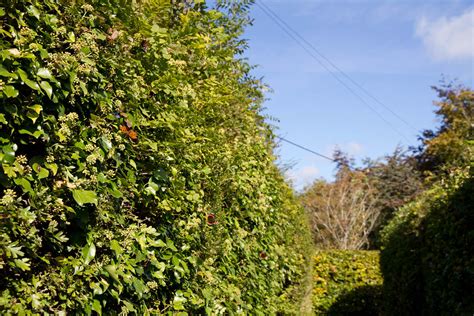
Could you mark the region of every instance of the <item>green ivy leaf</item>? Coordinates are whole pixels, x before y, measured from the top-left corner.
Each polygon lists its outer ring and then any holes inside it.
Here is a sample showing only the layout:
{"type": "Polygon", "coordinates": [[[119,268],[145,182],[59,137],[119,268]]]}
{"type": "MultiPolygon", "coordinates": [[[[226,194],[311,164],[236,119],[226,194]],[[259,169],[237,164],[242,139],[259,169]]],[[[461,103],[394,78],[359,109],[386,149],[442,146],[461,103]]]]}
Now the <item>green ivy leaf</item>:
{"type": "Polygon", "coordinates": [[[119,255],[123,252],[123,250],[118,241],[116,240],[112,240],[110,243],[110,248],[114,251],[115,251],[116,254],[119,255]]]}
{"type": "Polygon", "coordinates": [[[74,200],[80,205],[91,203],[92,204],[96,204],[97,206],[98,200],[97,196],[94,191],[86,190],[72,190],[74,200]]]}
{"type": "Polygon", "coordinates": [[[178,290],[175,295],[173,301],[173,308],[176,310],[183,310],[184,308],[183,304],[188,300],[183,296],[183,295],[182,291],[178,290]]]}
{"type": "Polygon", "coordinates": [[[15,184],[20,185],[23,189],[26,192],[30,193],[34,193],[34,190],[33,192],[30,182],[26,179],[24,178],[14,179],[15,184]]]}
{"type": "Polygon", "coordinates": [[[31,136],[37,139],[45,134],[43,130],[37,130],[33,132],[30,131],[25,129],[22,129],[18,131],[20,132],[18,133],[22,134],[26,134],[31,136]]]}
{"type": "Polygon", "coordinates": [[[38,179],[40,179],[47,178],[49,175],[49,171],[45,168],[44,168],[40,165],[38,163],[34,163],[32,167],[35,172],[37,173],[38,179]]]}
{"type": "Polygon", "coordinates": [[[4,67],[0,65],[0,76],[14,78],[12,79],[17,79],[18,77],[15,73],[11,73],[4,68],[4,67]]]}
{"type": "Polygon", "coordinates": [[[46,68],[40,68],[37,73],[37,77],[38,76],[44,79],[52,79],[52,76],[50,71],[46,68]]]}
{"type": "Polygon", "coordinates": [[[107,271],[107,272],[115,281],[120,282],[118,275],[116,271],[116,269],[115,265],[108,265],[103,268],[107,271]]]}
{"type": "Polygon", "coordinates": [[[2,159],[4,163],[13,163],[15,160],[15,151],[12,145],[6,145],[2,147],[2,150],[4,154],[2,159]]]}
{"type": "Polygon", "coordinates": [[[85,265],[88,265],[95,256],[96,254],[96,248],[94,244],[95,243],[92,243],[85,246],[82,251],[82,255],[84,262],[85,265]]]}
{"type": "Polygon", "coordinates": [[[96,300],[94,300],[92,306],[92,310],[96,312],[99,316],[102,315],[102,310],[101,306],[100,301],[96,300]]]}
{"type": "Polygon", "coordinates": [[[7,97],[11,98],[15,98],[19,95],[19,91],[12,86],[10,85],[6,85],[3,90],[4,93],[7,97]]]}
{"type": "Polygon", "coordinates": [[[35,123],[40,114],[42,110],[43,109],[41,105],[38,104],[28,107],[29,111],[27,113],[27,117],[31,119],[33,123],[35,123]]]}
{"type": "MultiPolygon", "coordinates": [[[[3,164],[2,167],[4,172],[7,177],[12,178],[16,177],[16,168],[8,165],[7,164],[3,164]]],[[[0,157],[1,157],[3,161],[3,158],[4,154],[1,154],[0,152],[0,157]]]]}
{"type": "Polygon", "coordinates": [[[156,195],[157,191],[159,190],[159,186],[155,183],[150,180],[148,183],[148,185],[145,189],[144,191],[149,195],[156,195]]]}
{"type": "Polygon", "coordinates": [[[115,188],[111,188],[113,189],[109,189],[108,191],[112,196],[116,198],[120,198],[124,196],[123,195],[121,191],[115,188]]]}
{"type": "Polygon", "coordinates": [[[51,99],[53,90],[49,82],[45,81],[41,81],[40,85],[41,87],[45,92],[50,99],[51,99]]]}
{"type": "Polygon", "coordinates": [[[18,69],[17,72],[21,79],[23,83],[24,83],[30,87],[30,88],[35,90],[40,91],[40,86],[35,81],[28,79],[28,75],[27,74],[24,70],[20,69],[18,69]]]}
{"type": "Polygon", "coordinates": [[[135,290],[135,293],[137,293],[139,297],[142,297],[144,293],[147,289],[146,285],[139,279],[135,278],[133,281],[133,285],[135,290]]]}
{"type": "Polygon", "coordinates": [[[167,246],[165,242],[163,240],[159,239],[153,242],[152,243],[153,246],[158,247],[165,247],[167,246]]]}
{"type": "Polygon", "coordinates": [[[45,166],[50,170],[51,170],[54,176],[57,174],[58,169],[58,165],[54,163],[45,163],[45,166]]]}

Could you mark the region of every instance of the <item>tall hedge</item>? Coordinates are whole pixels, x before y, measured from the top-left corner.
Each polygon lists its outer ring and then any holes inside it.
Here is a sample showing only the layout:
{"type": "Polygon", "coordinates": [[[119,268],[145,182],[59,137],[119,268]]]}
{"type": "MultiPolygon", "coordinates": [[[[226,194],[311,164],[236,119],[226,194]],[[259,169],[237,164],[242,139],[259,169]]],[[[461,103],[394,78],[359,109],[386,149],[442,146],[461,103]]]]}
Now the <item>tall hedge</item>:
{"type": "Polygon", "coordinates": [[[266,314],[294,310],[297,302],[297,286],[302,274],[308,237],[304,219],[274,162],[272,131],[261,116],[262,84],[248,75],[251,67],[239,57],[247,44],[239,38],[248,22],[249,1],[220,1],[216,9],[208,9],[203,1],[129,0],[10,0],[0,6],[0,195],[0,313],[5,314],[27,313],[128,314],[266,314]]]}
{"type": "Polygon", "coordinates": [[[384,246],[381,253],[381,266],[384,279],[384,299],[387,315],[472,315],[474,311],[474,303],[472,295],[474,291],[474,178],[472,172],[458,170],[428,191],[422,194],[418,200],[400,209],[395,217],[383,231],[384,246]]]}

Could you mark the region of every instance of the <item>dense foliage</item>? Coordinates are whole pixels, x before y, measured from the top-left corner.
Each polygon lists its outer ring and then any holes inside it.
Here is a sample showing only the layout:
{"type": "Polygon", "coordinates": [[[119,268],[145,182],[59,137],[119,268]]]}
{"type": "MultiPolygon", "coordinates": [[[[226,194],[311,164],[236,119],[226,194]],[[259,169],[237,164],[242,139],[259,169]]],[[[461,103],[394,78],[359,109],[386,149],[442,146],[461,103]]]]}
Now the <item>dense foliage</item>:
{"type": "Polygon", "coordinates": [[[313,261],[313,277],[314,281],[313,296],[313,307],[316,314],[341,315],[379,315],[382,306],[381,297],[381,293],[382,277],[379,268],[379,253],[376,251],[354,251],[332,250],[325,250],[323,251],[317,251],[313,261]]]}
{"type": "Polygon", "coordinates": [[[114,0],[104,1],[12,0],[0,7],[0,141],[1,145],[0,200],[0,312],[13,314],[27,311],[48,314],[68,312],[82,314],[100,313],[172,314],[239,313],[266,314],[293,309],[298,294],[295,288],[302,274],[307,244],[305,221],[274,163],[272,133],[260,114],[261,83],[249,76],[250,65],[237,57],[246,46],[239,37],[248,21],[248,1],[221,1],[215,10],[207,9],[204,2],[153,0],[134,1],[114,0]]]}
{"type": "Polygon", "coordinates": [[[474,182],[471,174],[454,175],[443,185],[437,185],[423,194],[418,200],[402,208],[383,231],[384,245],[381,256],[381,265],[384,278],[384,294],[388,315],[472,315],[474,308],[472,297],[474,290],[474,234],[474,182]]]}
{"type": "Polygon", "coordinates": [[[423,171],[428,175],[443,173],[446,169],[450,167],[469,164],[472,160],[474,153],[474,91],[469,88],[452,84],[445,84],[441,87],[434,87],[440,100],[434,104],[438,107],[435,112],[439,119],[441,124],[436,130],[425,130],[421,138],[421,145],[415,151],[418,162],[419,169],[423,171]]]}
{"type": "Polygon", "coordinates": [[[474,91],[464,88],[446,90],[437,89],[442,101],[437,103],[439,107],[437,113],[441,120],[441,128],[428,139],[425,138],[418,154],[420,169],[430,176],[426,178],[432,187],[413,202],[400,209],[382,232],[383,247],[381,257],[381,265],[384,278],[384,293],[387,315],[472,315],[474,311],[474,303],[471,296],[474,291],[474,234],[474,189],[473,164],[474,160],[473,139],[474,91]]]}

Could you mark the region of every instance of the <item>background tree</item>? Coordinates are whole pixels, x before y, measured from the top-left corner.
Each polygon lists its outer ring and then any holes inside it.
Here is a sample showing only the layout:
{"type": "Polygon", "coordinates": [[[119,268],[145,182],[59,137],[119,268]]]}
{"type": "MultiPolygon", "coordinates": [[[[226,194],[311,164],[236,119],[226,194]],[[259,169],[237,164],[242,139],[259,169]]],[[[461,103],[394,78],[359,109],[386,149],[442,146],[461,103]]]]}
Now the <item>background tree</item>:
{"type": "Polygon", "coordinates": [[[398,146],[393,153],[382,158],[374,160],[368,159],[364,160],[364,165],[361,169],[370,179],[378,193],[379,197],[377,201],[377,206],[380,210],[380,215],[371,235],[371,248],[379,248],[379,233],[399,208],[415,199],[423,190],[423,182],[421,174],[417,169],[417,165],[416,160],[400,147],[398,146]]]}
{"type": "Polygon", "coordinates": [[[435,113],[442,123],[437,130],[425,130],[420,138],[422,144],[415,151],[415,156],[418,162],[419,169],[427,174],[438,173],[443,169],[469,164],[473,153],[474,127],[474,91],[466,87],[447,84],[440,87],[432,87],[438,94],[440,101],[434,103],[438,107],[435,113]]]}
{"type": "Polygon", "coordinates": [[[354,160],[340,150],[335,150],[334,157],[337,171],[334,182],[330,183],[320,179],[310,186],[301,197],[303,204],[307,211],[311,220],[316,242],[326,248],[356,249],[365,248],[378,248],[379,232],[393,216],[398,208],[413,200],[423,189],[421,174],[417,169],[416,160],[405,152],[398,146],[393,153],[380,159],[366,159],[361,167],[356,167],[354,160]]]}
{"type": "Polygon", "coordinates": [[[316,244],[320,247],[325,248],[350,249],[360,249],[367,248],[369,243],[369,237],[380,216],[379,197],[375,184],[363,171],[350,169],[350,159],[340,151],[336,151],[334,156],[338,164],[336,178],[333,183],[329,183],[324,180],[318,180],[302,194],[301,200],[310,218],[316,244]]]}

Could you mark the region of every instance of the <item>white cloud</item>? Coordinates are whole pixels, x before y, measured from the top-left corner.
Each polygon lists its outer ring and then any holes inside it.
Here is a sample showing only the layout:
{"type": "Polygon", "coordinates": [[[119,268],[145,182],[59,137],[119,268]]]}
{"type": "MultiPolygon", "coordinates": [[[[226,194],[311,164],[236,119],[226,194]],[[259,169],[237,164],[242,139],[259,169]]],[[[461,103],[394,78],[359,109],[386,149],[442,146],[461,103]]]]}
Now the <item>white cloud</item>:
{"type": "Polygon", "coordinates": [[[466,10],[462,15],[451,17],[443,17],[433,20],[423,17],[417,20],[415,34],[422,39],[424,44],[432,56],[437,60],[449,60],[470,58],[474,58],[474,8],[466,10]]]}
{"type": "Polygon", "coordinates": [[[320,170],[317,168],[313,166],[308,166],[295,170],[291,170],[287,171],[286,175],[289,180],[293,183],[296,190],[300,190],[304,188],[306,186],[312,183],[320,174],[320,170]]]}

